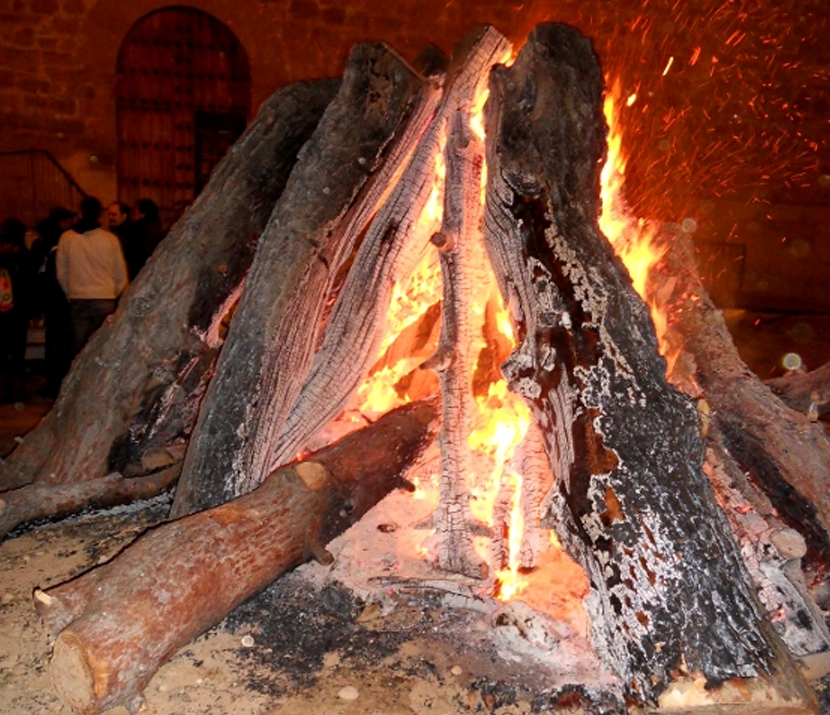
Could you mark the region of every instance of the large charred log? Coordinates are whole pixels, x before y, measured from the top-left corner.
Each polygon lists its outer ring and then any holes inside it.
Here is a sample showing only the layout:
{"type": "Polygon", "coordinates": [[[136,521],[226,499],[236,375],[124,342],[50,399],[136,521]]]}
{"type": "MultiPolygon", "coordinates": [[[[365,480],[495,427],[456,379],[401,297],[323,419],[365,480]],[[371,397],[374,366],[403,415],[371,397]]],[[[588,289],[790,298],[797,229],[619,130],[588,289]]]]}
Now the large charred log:
{"type": "Polygon", "coordinates": [[[367,223],[393,185],[393,179],[429,119],[437,91],[384,45],[363,45],[352,51],[340,91],[328,108],[298,164],[260,240],[256,257],[191,441],[172,512],[175,517],[216,505],[256,487],[268,473],[263,466],[263,457],[284,422],[308,372],[323,324],[323,315],[344,261],[349,259],[367,223]]]}
{"type": "MultiPolygon", "coordinates": [[[[795,711],[810,712],[813,700],[757,602],[728,527],[702,471],[703,448],[695,404],[668,385],[648,311],[598,226],[600,169],[605,147],[606,126],[602,113],[602,75],[589,42],[564,25],[542,25],[533,31],[512,68],[495,68],[487,107],[488,181],[485,236],[496,275],[519,332],[519,347],[503,367],[512,387],[528,399],[541,429],[556,481],[549,502],[549,520],[567,551],[584,567],[592,588],[586,600],[596,652],[621,677],[629,700],[647,704],[672,693],[670,686],[684,674],[702,677],[710,690],[730,679],[748,679],[746,689],[771,687],[795,711]]],[[[731,712],[754,707],[740,693],[731,712]]]]}
{"type": "Polygon", "coordinates": [[[282,431],[269,450],[269,462],[274,466],[291,457],[307,438],[331,419],[347,404],[375,362],[386,327],[386,320],[394,284],[405,279],[429,249],[429,239],[438,226],[438,218],[432,216],[431,207],[440,197],[441,186],[436,171],[446,140],[447,124],[461,106],[469,106],[474,100],[476,89],[487,70],[505,54],[508,45],[504,37],[490,26],[471,31],[454,53],[439,105],[393,192],[368,229],[333,311],[323,339],[301,393],[292,407],[282,431]]]}
{"type": "Polygon", "coordinates": [[[256,243],[284,187],[299,150],[308,139],[338,87],[337,80],[293,85],[277,92],[263,106],[254,122],[222,161],[193,207],[179,220],[121,301],[117,313],[96,333],[74,363],[53,410],[0,467],[0,490],[34,482],[61,484],[102,477],[113,471],[135,474],[145,453],[186,437],[193,425],[197,404],[221,341],[220,322],[234,301],[252,258],[256,243]]]}
{"type": "Polygon", "coordinates": [[[158,669],[179,648],[225,617],[233,608],[260,591],[287,570],[312,557],[330,558],[323,547],[396,487],[413,488],[401,477],[434,435],[435,408],[425,403],[415,403],[386,414],[379,421],[300,462],[274,472],[260,487],[239,499],[161,526],[149,532],[108,563],[60,586],[35,593],[35,606],[57,637],[51,664],[52,680],[63,701],[79,714],[91,715],[121,704],[135,713],[141,702],[143,689],[158,669]]]}
{"type": "Polygon", "coordinates": [[[681,350],[674,372],[680,385],[688,377],[705,398],[713,421],[718,427],[726,450],[753,483],[765,493],[786,523],[805,537],[809,548],[807,559],[816,574],[825,574],[830,558],[830,439],[822,424],[786,404],[748,368],[741,358],[728,331],[722,314],[713,303],[698,275],[692,242],[687,235],[675,235],[667,244],[668,249],[652,280],[671,317],[665,341],[681,350]]]}

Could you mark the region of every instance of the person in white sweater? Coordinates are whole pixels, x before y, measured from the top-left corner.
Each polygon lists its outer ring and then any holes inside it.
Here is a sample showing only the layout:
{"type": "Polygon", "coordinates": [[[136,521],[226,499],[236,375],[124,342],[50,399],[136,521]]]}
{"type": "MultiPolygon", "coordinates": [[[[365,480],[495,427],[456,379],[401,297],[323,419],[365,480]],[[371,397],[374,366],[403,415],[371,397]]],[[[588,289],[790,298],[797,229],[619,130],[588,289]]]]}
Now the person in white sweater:
{"type": "Polygon", "coordinates": [[[81,350],[91,335],[116,308],[118,299],[128,284],[127,269],[119,240],[116,236],[100,226],[102,208],[101,203],[93,197],[88,197],[81,203],[81,218],[74,228],[62,234],[57,247],[56,262],[57,279],[69,301],[69,312],[70,354],[73,359],[81,350]]]}

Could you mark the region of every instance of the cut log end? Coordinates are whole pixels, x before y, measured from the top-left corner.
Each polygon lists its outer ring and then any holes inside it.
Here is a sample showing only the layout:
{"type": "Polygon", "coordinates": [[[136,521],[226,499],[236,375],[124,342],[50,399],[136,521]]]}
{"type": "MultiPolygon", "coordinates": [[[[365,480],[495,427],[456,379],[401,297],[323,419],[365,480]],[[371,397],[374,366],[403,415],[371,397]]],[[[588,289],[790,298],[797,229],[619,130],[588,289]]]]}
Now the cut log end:
{"type": "Polygon", "coordinates": [[[51,668],[51,676],[54,687],[63,702],[80,715],[90,715],[99,712],[99,704],[96,695],[96,681],[94,671],[82,641],[69,631],[64,631],[57,639],[55,643],[51,668]]]}
{"type": "Polygon", "coordinates": [[[42,608],[47,609],[52,605],[53,600],[51,596],[41,589],[38,588],[34,590],[33,597],[34,598],[36,607],[40,604],[42,604],[42,608]]]}
{"type": "Polygon", "coordinates": [[[321,464],[314,462],[307,462],[296,465],[295,470],[305,485],[312,491],[317,491],[323,488],[328,482],[330,476],[327,470],[321,464]]]}
{"type": "Polygon", "coordinates": [[[684,677],[676,681],[660,695],[658,704],[660,714],[671,715],[815,715],[817,708],[815,698],[806,690],[802,692],[791,684],[783,682],[781,676],[769,678],[732,679],[717,688],[707,689],[705,678],[684,677]]]}

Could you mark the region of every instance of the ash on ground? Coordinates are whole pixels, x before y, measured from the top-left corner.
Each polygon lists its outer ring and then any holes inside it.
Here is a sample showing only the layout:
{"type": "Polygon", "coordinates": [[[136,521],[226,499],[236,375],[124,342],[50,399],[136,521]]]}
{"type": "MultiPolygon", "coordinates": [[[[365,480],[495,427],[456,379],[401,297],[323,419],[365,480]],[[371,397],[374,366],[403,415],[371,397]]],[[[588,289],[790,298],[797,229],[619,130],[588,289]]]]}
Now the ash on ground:
{"type": "Polygon", "coordinates": [[[417,529],[429,507],[413,505],[411,497],[403,493],[390,495],[347,532],[328,545],[335,561],[330,567],[309,562],[278,580],[266,591],[237,609],[220,626],[248,640],[239,657],[252,663],[248,686],[263,694],[279,698],[316,685],[332,668],[370,673],[375,687],[393,699],[401,692],[411,692],[405,681],[433,683],[452,701],[453,712],[552,712],[561,708],[576,708],[588,713],[624,713],[619,681],[602,668],[588,641],[581,605],[562,583],[562,593],[556,594],[557,582],[569,579],[564,563],[543,564],[537,577],[554,583],[529,600],[548,604],[540,610],[521,599],[502,604],[488,593],[493,585],[450,575],[433,567],[415,542],[428,537],[417,529]],[[558,565],[566,571],[557,577],[552,573],[558,565]]]}

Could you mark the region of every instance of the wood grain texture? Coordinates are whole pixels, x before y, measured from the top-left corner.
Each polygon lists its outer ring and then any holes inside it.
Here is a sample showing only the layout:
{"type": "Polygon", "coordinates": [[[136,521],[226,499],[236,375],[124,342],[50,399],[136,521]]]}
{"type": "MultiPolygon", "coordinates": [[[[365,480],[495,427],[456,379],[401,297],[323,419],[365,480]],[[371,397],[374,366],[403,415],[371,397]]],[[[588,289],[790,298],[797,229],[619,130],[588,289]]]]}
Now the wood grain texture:
{"type": "Polygon", "coordinates": [[[512,67],[493,70],[487,113],[488,204],[484,230],[492,262],[519,333],[519,347],[503,367],[513,388],[528,399],[543,435],[556,481],[548,502],[549,520],[567,551],[583,566],[592,588],[586,601],[595,651],[620,677],[629,701],[652,704],[684,672],[703,676],[711,688],[731,679],[774,680],[774,686],[793,707],[809,711],[815,703],[755,599],[732,536],[702,470],[703,447],[694,403],[667,384],[648,310],[634,290],[626,271],[598,229],[600,168],[605,151],[606,126],[602,112],[603,79],[590,43],[566,25],[543,25],[534,29],[512,67]]]}
{"type": "Polygon", "coordinates": [[[342,409],[360,385],[376,360],[385,329],[394,284],[408,276],[429,249],[429,240],[439,223],[429,219],[424,210],[430,199],[436,179],[436,159],[443,153],[449,119],[461,105],[471,103],[477,85],[489,67],[505,53],[508,43],[497,31],[488,27],[472,32],[454,54],[439,105],[394,190],[371,224],[352,265],[330,319],[321,345],[302,390],[291,410],[282,433],[275,442],[270,457],[272,466],[290,458],[309,435],[324,425],[342,409]]]}
{"type": "Polygon", "coordinates": [[[91,715],[122,704],[135,713],[141,702],[141,694],[154,673],[176,650],[218,622],[235,607],[258,592],[285,571],[322,552],[326,543],[350,526],[392,489],[408,486],[401,476],[432,438],[435,409],[426,403],[413,403],[385,415],[374,424],[297,464],[275,472],[257,489],[235,500],[163,525],[145,534],[111,561],[64,584],[34,594],[35,607],[57,637],[50,669],[54,684],[62,700],[76,712],[91,715]]]}

